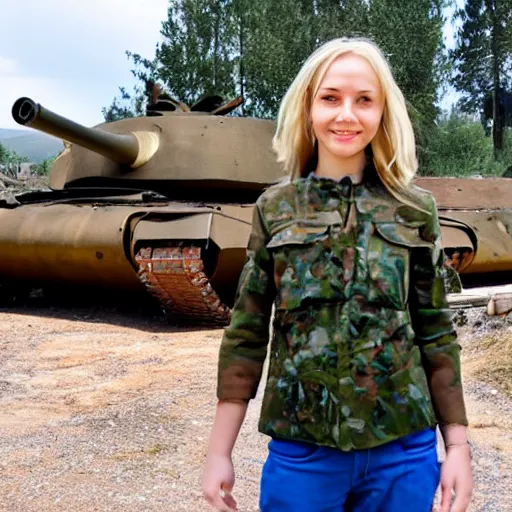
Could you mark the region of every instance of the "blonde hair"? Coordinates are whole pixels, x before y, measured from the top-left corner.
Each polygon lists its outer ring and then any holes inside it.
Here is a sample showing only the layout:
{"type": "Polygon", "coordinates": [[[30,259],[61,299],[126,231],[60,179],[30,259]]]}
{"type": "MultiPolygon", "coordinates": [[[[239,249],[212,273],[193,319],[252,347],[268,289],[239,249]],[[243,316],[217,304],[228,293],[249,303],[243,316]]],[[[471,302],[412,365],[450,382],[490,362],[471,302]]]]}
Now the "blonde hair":
{"type": "Polygon", "coordinates": [[[383,184],[396,199],[411,204],[403,195],[410,195],[408,188],[418,168],[415,146],[415,137],[403,94],[395,81],[386,58],[375,44],[365,39],[340,38],[327,42],[316,50],[305,62],[283,98],[279,109],[276,132],[273,139],[273,147],[277,154],[277,161],[282,163],[291,180],[303,176],[308,165],[315,156],[315,139],[309,121],[312,102],[329,67],[337,58],[349,52],[363,57],[370,63],[380,82],[385,98],[384,112],[379,129],[371,144],[375,168],[383,184]]]}

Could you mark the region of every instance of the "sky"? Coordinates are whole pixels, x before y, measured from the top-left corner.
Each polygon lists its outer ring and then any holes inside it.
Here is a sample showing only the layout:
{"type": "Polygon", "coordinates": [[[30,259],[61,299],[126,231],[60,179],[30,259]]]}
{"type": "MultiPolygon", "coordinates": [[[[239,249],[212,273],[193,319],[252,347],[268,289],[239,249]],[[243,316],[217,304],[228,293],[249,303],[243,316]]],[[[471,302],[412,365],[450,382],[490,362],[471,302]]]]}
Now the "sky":
{"type": "Polygon", "coordinates": [[[131,64],[125,54],[126,49],[152,59],[160,37],[161,22],[167,18],[168,0],[6,0],[1,6],[0,53],[0,128],[23,128],[12,120],[11,109],[16,99],[22,96],[28,96],[48,109],[87,126],[93,126],[103,121],[102,107],[108,106],[119,92],[118,86],[126,86],[130,91],[135,81],[130,72],[131,64]]]}
{"type": "MultiPolygon", "coordinates": [[[[130,73],[131,63],[124,52],[128,50],[150,59],[154,57],[156,44],[160,39],[161,22],[167,18],[168,0],[9,0],[2,2],[0,40],[0,128],[23,128],[12,120],[11,109],[16,99],[22,96],[28,96],[45,107],[86,126],[93,126],[103,122],[102,108],[110,105],[114,97],[119,94],[119,86],[125,86],[129,92],[136,81],[130,73]]],[[[449,46],[453,46],[453,30],[448,24],[445,28],[445,37],[449,46]]],[[[456,97],[452,90],[440,104],[446,109],[456,97]]]]}

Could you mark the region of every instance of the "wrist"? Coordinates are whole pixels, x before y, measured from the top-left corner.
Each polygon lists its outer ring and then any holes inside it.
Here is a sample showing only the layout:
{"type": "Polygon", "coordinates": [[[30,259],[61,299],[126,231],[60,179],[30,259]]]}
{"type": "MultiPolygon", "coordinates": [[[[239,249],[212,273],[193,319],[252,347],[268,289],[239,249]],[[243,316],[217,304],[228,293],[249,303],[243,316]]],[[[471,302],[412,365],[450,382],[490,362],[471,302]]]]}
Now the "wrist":
{"type": "Polygon", "coordinates": [[[207,458],[215,458],[213,459],[222,458],[227,458],[231,459],[232,455],[232,453],[228,450],[209,450],[208,455],[207,453],[207,458]]]}
{"type": "Polygon", "coordinates": [[[455,454],[461,454],[464,456],[469,456],[470,459],[472,459],[472,447],[470,441],[466,441],[465,443],[457,444],[446,444],[445,447],[447,457],[450,453],[455,454]]]}

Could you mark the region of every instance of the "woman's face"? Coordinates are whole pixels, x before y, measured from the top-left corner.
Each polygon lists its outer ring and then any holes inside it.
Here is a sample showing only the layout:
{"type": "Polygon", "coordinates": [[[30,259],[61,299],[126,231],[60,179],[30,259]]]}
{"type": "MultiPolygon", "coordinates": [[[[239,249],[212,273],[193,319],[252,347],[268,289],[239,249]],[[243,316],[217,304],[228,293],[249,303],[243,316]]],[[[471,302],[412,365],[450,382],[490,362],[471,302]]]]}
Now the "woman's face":
{"type": "Polygon", "coordinates": [[[312,127],[318,143],[319,156],[327,152],[342,162],[360,155],[375,136],[381,123],[385,103],[384,96],[379,80],[374,70],[366,59],[353,53],[347,53],[334,61],[328,69],[313,100],[311,110],[311,119],[312,127]]]}

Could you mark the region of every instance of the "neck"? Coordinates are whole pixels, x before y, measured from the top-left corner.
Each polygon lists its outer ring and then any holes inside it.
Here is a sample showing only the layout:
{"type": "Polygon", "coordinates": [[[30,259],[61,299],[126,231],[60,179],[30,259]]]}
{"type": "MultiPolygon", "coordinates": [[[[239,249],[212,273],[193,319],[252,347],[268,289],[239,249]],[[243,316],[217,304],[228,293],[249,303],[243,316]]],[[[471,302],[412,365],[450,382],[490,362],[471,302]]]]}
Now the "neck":
{"type": "Polygon", "coordinates": [[[367,163],[366,156],[363,151],[351,157],[340,159],[329,153],[324,152],[323,153],[319,147],[318,162],[315,172],[316,176],[330,178],[338,181],[347,176],[351,177],[354,183],[359,183],[362,178],[363,171],[367,163]]]}

